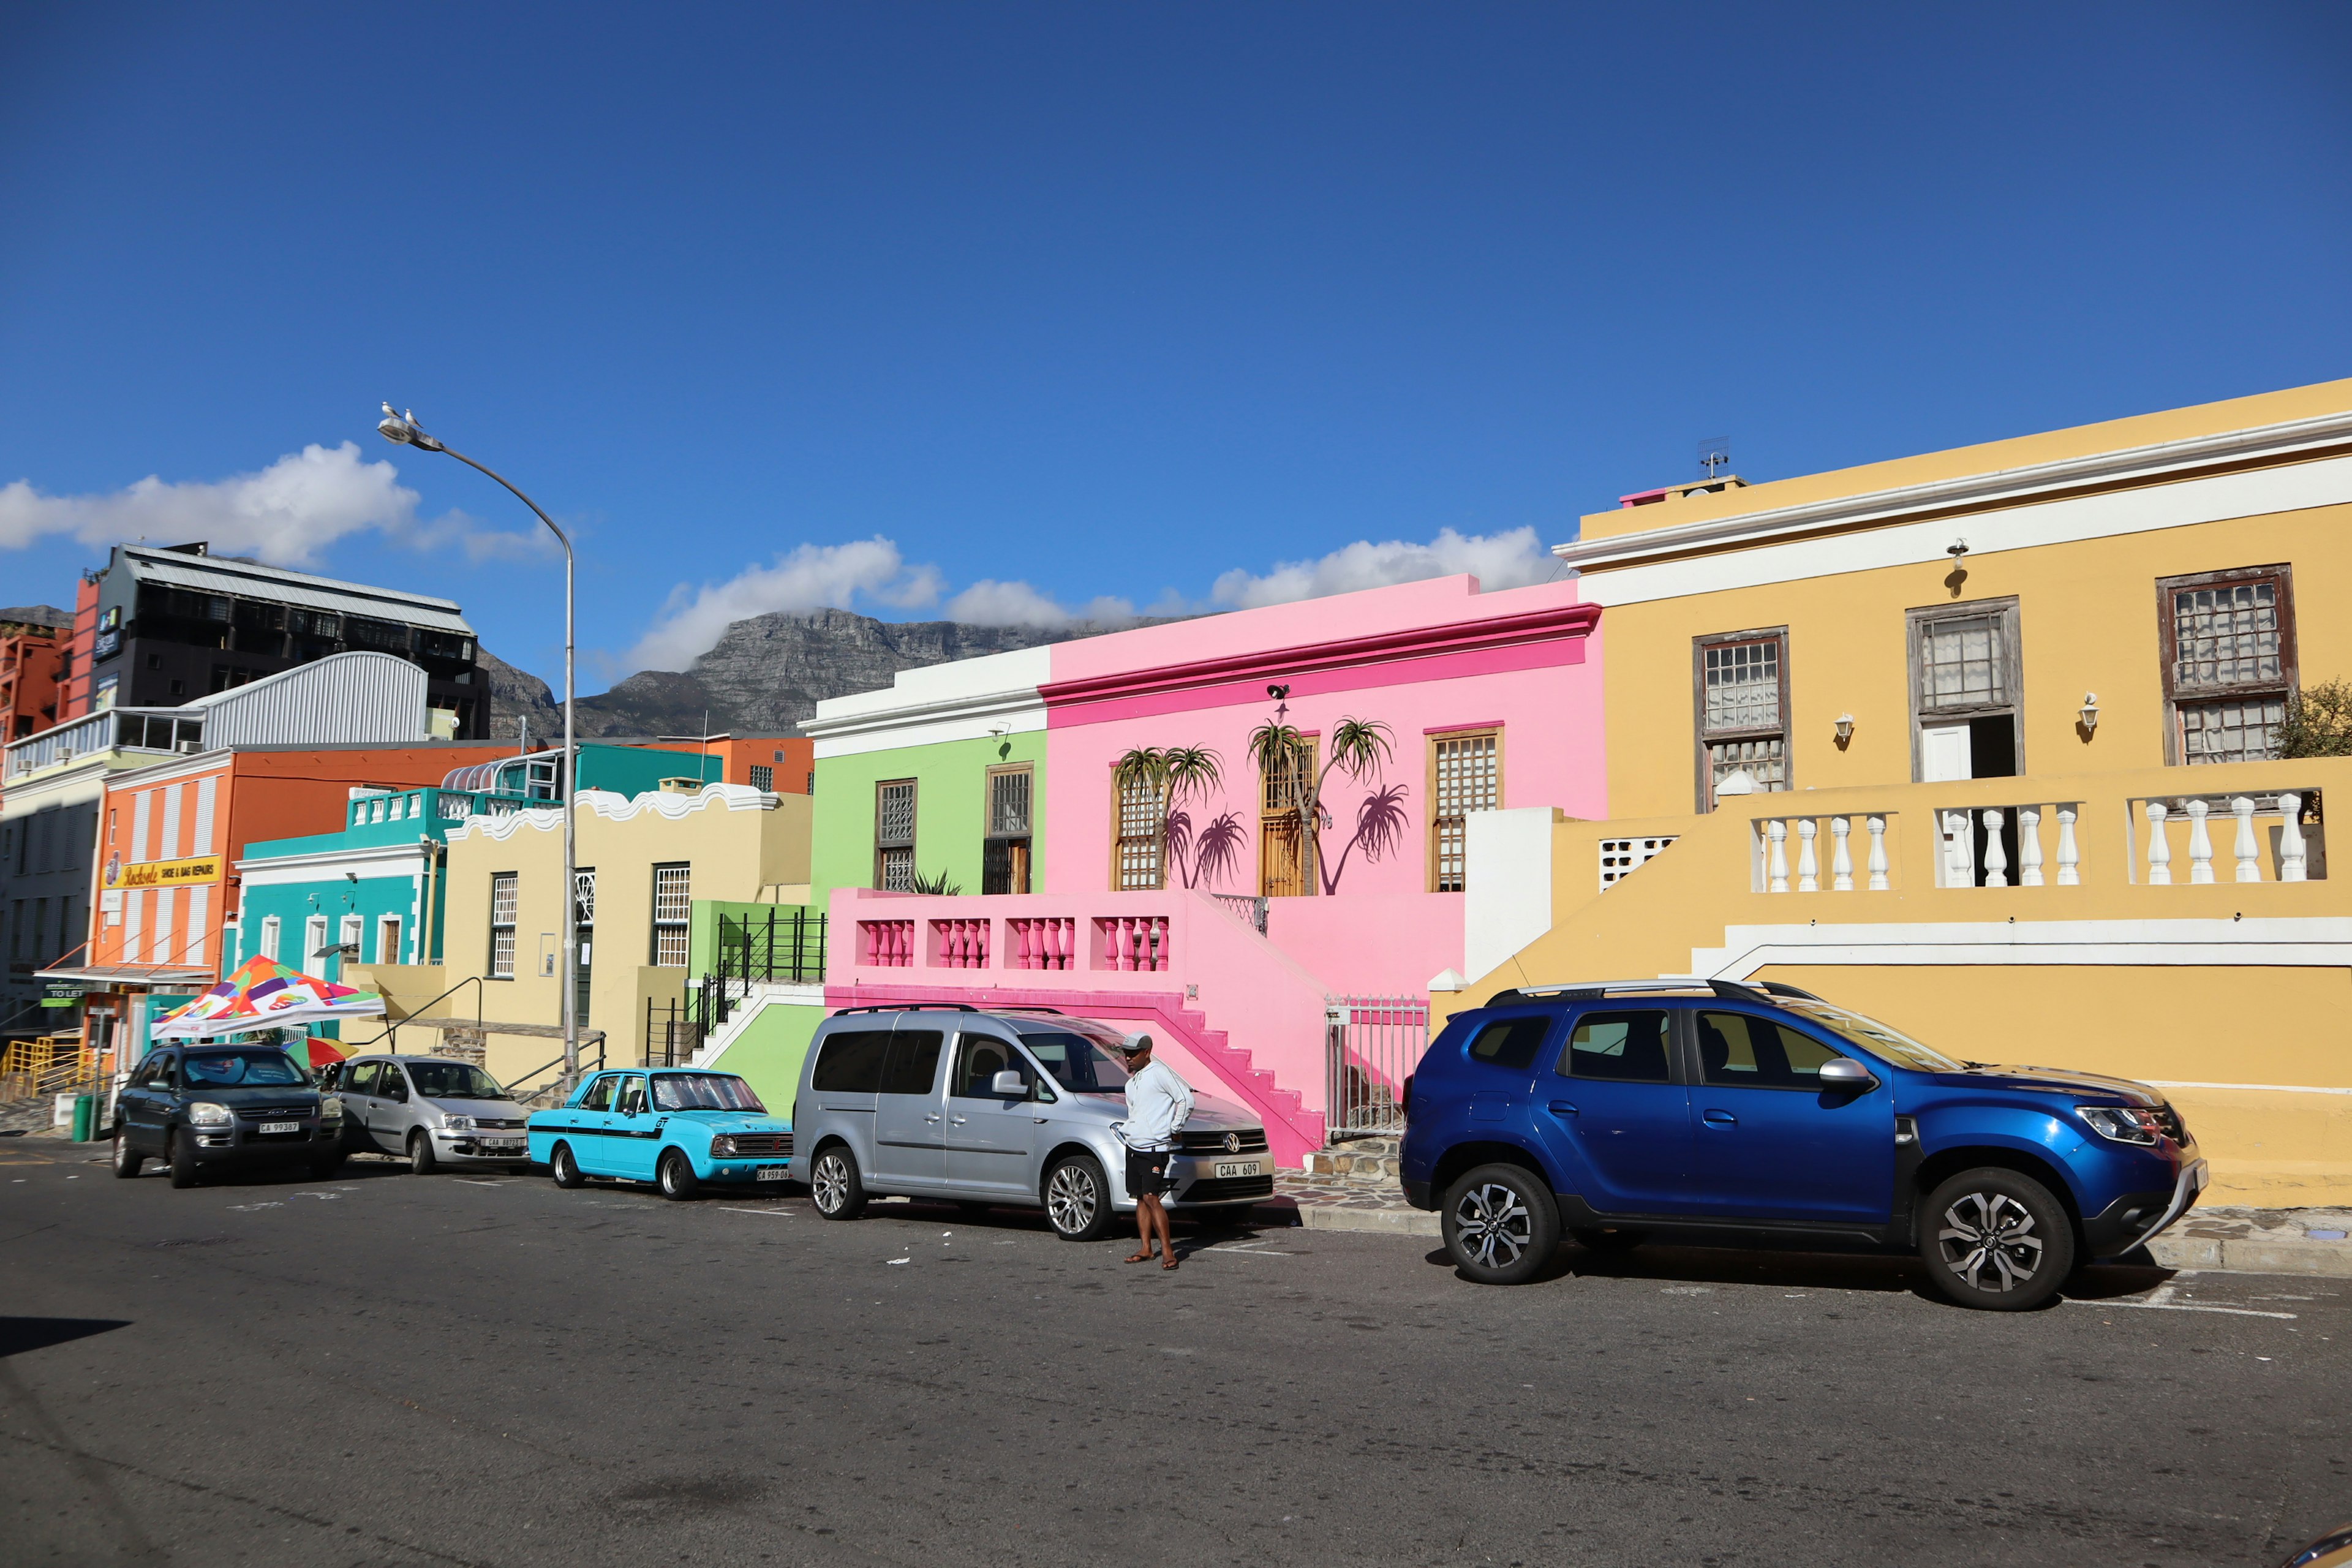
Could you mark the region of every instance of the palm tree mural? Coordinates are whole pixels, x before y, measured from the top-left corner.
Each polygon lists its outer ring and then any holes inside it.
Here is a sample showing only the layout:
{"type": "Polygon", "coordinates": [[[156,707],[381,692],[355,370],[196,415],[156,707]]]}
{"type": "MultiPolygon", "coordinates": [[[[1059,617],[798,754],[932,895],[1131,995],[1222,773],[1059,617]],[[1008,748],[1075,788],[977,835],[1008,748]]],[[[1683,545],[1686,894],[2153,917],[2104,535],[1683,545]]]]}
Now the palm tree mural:
{"type": "Polygon", "coordinates": [[[1383,721],[1349,717],[1340,719],[1329,734],[1328,757],[1311,781],[1303,775],[1312,765],[1313,750],[1300,731],[1277,718],[1259,725],[1249,736],[1249,753],[1263,773],[1276,778],[1294,772],[1300,775],[1291,794],[1296,800],[1306,883],[1328,896],[1335,892],[1348,858],[1360,845],[1369,861],[1381,859],[1402,842],[1406,823],[1404,785],[1393,785],[1377,791],[1358,805],[1356,827],[1338,860],[1325,868],[1319,837],[1322,794],[1334,769],[1360,784],[1375,779],[1393,753],[1391,731],[1383,721]]]}
{"type": "Polygon", "coordinates": [[[1244,838],[1237,816],[1224,812],[1194,831],[1192,816],[1182,808],[1188,795],[1205,804],[1222,786],[1222,756],[1212,748],[1192,746],[1133,748],[1121,755],[1114,765],[1114,784],[1122,795],[1138,788],[1146,791],[1163,807],[1164,840],[1168,857],[1189,889],[1205,875],[1213,879],[1229,874],[1238,864],[1238,849],[1244,838]]]}

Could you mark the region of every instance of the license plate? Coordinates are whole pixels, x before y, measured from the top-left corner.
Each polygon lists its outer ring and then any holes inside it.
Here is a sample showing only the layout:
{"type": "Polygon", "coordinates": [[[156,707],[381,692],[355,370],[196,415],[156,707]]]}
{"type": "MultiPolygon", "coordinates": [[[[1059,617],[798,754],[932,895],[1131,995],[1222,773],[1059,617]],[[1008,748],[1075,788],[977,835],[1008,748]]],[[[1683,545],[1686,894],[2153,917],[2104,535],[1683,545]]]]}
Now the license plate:
{"type": "Polygon", "coordinates": [[[778,1181],[786,1179],[790,1168],[779,1166],[759,1168],[754,1178],[759,1181],[778,1181]]]}
{"type": "Polygon", "coordinates": [[[1257,1161],[1223,1162],[1213,1164],[1213,1175],[1217,1178],[1228,1178],[1255,1176],[1261,1173],[1261,1165],[1257,1161]]]}
{"type": "Polygon", "coordinates": [[[257,1130],[260,1135],[297,1132],[300,1131],[300,1122],[292,1121],[260,1123],[257,1130]]]}
{"type": "Polygon", "coordinates": [[[526,1146],[522,1140],[480,1140],[479,1144],[484,1150],[494,1152],[520,1152],[526,1146]]]}

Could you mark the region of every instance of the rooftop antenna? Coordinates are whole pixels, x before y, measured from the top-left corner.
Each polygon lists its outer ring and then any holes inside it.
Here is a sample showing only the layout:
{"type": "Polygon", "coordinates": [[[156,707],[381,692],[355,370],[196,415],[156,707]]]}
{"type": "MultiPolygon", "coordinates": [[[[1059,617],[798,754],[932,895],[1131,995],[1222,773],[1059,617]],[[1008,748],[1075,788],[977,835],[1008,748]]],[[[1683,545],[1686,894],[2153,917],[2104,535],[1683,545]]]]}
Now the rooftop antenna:
{"type": "Polygon", "coordinates": [[[1705,438],[1697,444],[1698,464],[1709,479],[1716,478],[1720,470],[1728,469],[1731,461],[1727,436],[1717,436],[1705,438]]]}

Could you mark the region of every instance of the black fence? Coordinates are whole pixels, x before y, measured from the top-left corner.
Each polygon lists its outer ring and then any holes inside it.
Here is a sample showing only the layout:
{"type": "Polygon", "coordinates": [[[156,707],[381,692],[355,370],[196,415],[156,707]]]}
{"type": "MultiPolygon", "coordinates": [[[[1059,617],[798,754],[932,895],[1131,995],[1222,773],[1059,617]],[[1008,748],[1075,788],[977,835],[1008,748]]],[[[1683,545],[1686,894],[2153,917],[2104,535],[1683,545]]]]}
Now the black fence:
{"type": "Polygon", "coordinates": [[[710,1037],[724,1026],[755,983],[815,983],[824,980],[826,946],[826,917],[797,907],[788,912],[772,908],[761,916],[718,917],[714,958],[716,972],[689,984],[680,1000],[647,999],[644,1037],[644,1066],[688,1065],[710,1037]]]}

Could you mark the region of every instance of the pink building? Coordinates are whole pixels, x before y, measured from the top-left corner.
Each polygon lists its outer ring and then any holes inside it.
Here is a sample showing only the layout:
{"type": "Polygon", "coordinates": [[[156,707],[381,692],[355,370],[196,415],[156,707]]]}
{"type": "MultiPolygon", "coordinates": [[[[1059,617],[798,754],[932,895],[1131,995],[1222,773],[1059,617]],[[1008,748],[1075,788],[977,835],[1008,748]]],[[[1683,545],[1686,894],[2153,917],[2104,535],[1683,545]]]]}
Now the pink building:
{"type": "MultiPolygon", "coordinates": [[[[835,886],[828,1002],[837,1005],[905,1000],[1054,1005],[1147,1026],[1197,1085],[1264,1111],[1279,1159],[1293,1165],[1361,1097],[1392,1095],[1393,1066],[1349,1060],[1339,1038],[1351,1026],[1424,1007],[1432,984],[1465,963],[1462,895],[1469,817],[1475,813],[1538,805],[1588,818],[1606,816],[1598,615],[1570,582],[1487,593],[1459,576],[1186,621],[907,673],[892,689],[822,705],[815,721],[820,838],[871,837],[877,881],[888,879],[892,835],[938,846],[947,831],[910,821],[918,810],[937,817],[968,795],[990,845],[1017,841],[1034,891],[943,899],[835,886]],[[1218,758],[1218,781],[1164,797],[1115,777],[1120,757],[1140,747],[1207,749],[1218,758]],[[1358,772],[1325,768],[1332,737],[1348,720],[1378,723],[1386,750],[1358,772]],[[1277,718],[1297,730],[1307,765],[1262,771],[1250,753],[1251,731],[1277,718]],[[1304,776],[1321,779],[1315,849],[1302,852],[1297,802],[1304,776]],[[1003,803],[1017,791],[1027,815],[1008,820],[1003,803]]],[[[1002,851],[984,874],[1004,882],[1002,851]]]]}

